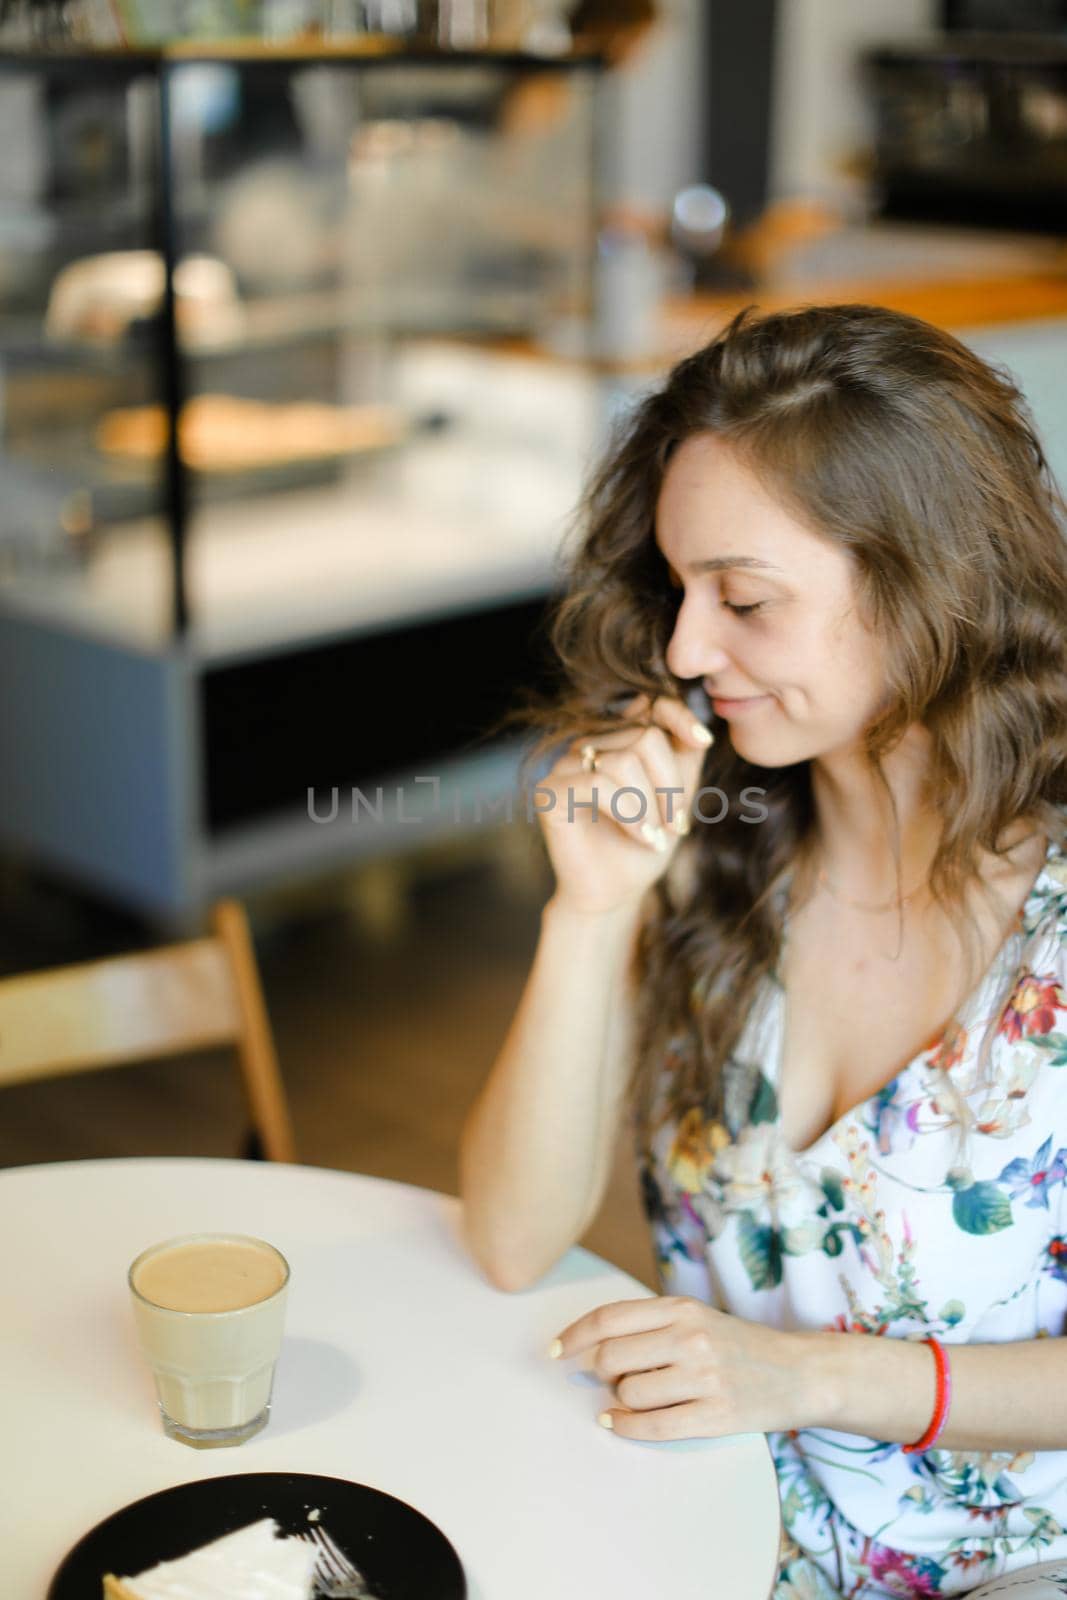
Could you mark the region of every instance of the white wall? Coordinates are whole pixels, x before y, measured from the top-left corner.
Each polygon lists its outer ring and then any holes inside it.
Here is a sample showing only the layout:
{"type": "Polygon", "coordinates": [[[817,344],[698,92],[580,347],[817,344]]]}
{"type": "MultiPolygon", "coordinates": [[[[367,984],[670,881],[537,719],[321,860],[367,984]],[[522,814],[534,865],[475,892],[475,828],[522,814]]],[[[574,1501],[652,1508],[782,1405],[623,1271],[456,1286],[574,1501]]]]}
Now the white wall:
{"type": "Polygon", "coordinates": [[[678,188],[701,179],[703,129],[701,99],[701,40],[706,0],[659,0],[662,16],[622,65],[609,72],[603,81],[600,165],[603,177],[602,192],[606,203],[624,201],[639,209],[666,211],[678,188]]]}
{"type": "MultiPolygon", "coordinates": [[[[857,49],[868,43],[926,33],[937,26],[938,0],[779,0],[770,190],[774,198],[800,194],[838,197],[852,192],[855,183],[840,171],[841,162],[870,140],[870,128],[864,98],[852,66],[857,49]]],[[[703,113],[700,82],[704,20],[710,4],[741,5],[745,0],[660,0],[662,17],[628,61],[608,75],[603,85],[604,127],[602,162],[604,197],[656,211],[666,211],[678,187],[708,176],[702,171],[703,113]]]]}
{"type": "Polygon", "coordinates": [[[774,198],[799,195],[835,198],[852,193],[856,182],[842,171],[842,163],[870,142],[871,128],[866,103],[854,64],[859,49],[874,42],[923,34],[937,28],[939,8],[935,0],[779,0],[775,71],[775,107],[772,129],[770,193],[774,198]]]}

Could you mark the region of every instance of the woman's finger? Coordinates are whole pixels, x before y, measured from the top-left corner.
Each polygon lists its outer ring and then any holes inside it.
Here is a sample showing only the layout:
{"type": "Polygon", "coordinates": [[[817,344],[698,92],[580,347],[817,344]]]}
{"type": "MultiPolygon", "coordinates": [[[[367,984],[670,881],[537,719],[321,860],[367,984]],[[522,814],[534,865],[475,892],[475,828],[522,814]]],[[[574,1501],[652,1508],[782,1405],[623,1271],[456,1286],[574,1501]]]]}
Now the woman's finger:
{"type": "Polygon", "coordinates": [[[568,756],[584,770],[590,749],[594,750],[598,771],[610,770],[621,785],[644,789],[659,824],[681,835],[689,832],[691,795],[697,788],[710,736],[681,703],[662,698],[650,708],[646,700],[643,719],[592,739],[574,741],[568,756]]]}
{"type": "Polygon", "coordinates": [[[619,1437],[651,1442],[693,1438],[712,1438],[722,1436],[731,1431],[726,1418],[716,1416],[714,1407],[703,1401],[692,1401],[649,1411],[632,1411],[623,1407],[611,1407],[599,1414],[598,1421],[606,1428],[611,1428],[619,1437]]]}
{"type": "Polygon", "coordinates": [[[604,1382],[613,1382],[623,1375],[659,1369],[677,1360],[680,1354],[677,1328],[672,1325],[638,1334],[608,1338],[597,1346],[592,1363],[592,1369],[604,1382]]]}
{"type": "Polygon", "coordinates": [[[635,807],[638,803],[635,791],[644,796],[647,817],[656,825],[670,828],[675,833],[687,830],[678,826],[679,817],[688,820],[686,785],[668,735],[657,727],[643,731],[636,742],[630,746],[610,748],[598,760],[598,771],[608,771],[629,793],[635,807]]]}
{"type": "Polygon", "coordinates": [[[659,1369],[626,1374],[615,1383],[616,1396],[621,1405],[630,1411],[653,1411],[696,1400],[706,1400],[708,1395],[699,1377],[679,1366],[667,1365],[659,1369]]]}
{"type": "Polygon", "coordinates": [[[595,773],[578,772],[558,775],[555,780],[538,786],[541,791],[550,791],[556,798],[553,806],[538,806],[538,816],[547,827],[554,828],[585,821],[604,827],[616,827],[641,847],[664,855],[670,847],[671,837],[659,822],[654,796],[650,797],[644,788],[622,781],[611,772],[599,765],[595,773]]]}
{"type": "Polygon", "coordinates": [[[581,1354],[605,1340],[670,1327],[690,1302],[682,1298],[659,1296],[646,1296],[638,1299],[606,1303],[588,1312],[562,1330],[552,1349],[553,1356],[568,1358],[581,1354]]]}
{"type": "Polygon", "coordinates": [[[628,835],[659,854],[664,854],[670,849],[670,837],[663,826],[657,796],[651,790],[646,771],[640,761],[629,759],[625,753],[610,752],[593,775],[592,793],[599,793],[600,814],[601,820],[607,819],[628,835]]]}
{"type": "Polygon", "coordinates": [[[678,739],[683,746],[697,750],[707,750],[714,742],[715,736],[711,729],[698,719],[681,698],[670,696],[660,696],[653,699],[644,694],[633,697],[619,709],[620,721],[631,726],[658,725],[678,739]]]}
{"type": "Polygon", "coordinates": [[[706,751],[703,746],[679,746],[677,735],[655,723],[643,732],[634,748],[648,770],[657,799],[662,823],[683,834],[689,831],[691,798],[698,782],[706,751]]]}
{"type": "Polygon", "coordinates": [[[697,718],[682,700],[661,695],[651,705],[651,718],[658,725],[672,734],[686,747],[697,750],[706,751],[714,742],[714,732],[697,718]]]}

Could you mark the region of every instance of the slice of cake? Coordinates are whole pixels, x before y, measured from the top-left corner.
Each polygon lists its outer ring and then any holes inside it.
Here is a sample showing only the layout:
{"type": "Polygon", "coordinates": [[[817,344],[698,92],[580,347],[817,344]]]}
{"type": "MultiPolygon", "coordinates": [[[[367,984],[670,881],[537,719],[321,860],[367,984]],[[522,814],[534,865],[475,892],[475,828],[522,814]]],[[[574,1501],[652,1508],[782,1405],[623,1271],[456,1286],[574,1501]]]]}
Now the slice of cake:
{"type": "Polygon", "coordinates": [[[267,1517],[219,1538],[175,1560],[163,1561],[133,1576],[103,1576],[103,1600],[308,1600],[312,1593],[312,1574],[316,1558],[313,1546],[296,1537],[281,1537],[276,1521],[267,1517]]]}

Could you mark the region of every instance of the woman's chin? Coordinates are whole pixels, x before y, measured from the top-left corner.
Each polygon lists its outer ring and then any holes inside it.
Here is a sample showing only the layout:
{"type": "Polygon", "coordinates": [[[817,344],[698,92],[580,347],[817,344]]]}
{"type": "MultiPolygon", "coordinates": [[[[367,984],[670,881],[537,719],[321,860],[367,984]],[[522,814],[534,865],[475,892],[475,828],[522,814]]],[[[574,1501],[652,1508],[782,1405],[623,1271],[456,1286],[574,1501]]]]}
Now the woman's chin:
{"type": "Polygon", "coordinates": [[[727,739],[737,754],[754,765],[770,768],[782,768],[810,758],[810,750],[796,748],[796,743],[780,725],[772,728],[743,720],[731,721],[717,718],[715,731],[719,737],[727,739]]]}

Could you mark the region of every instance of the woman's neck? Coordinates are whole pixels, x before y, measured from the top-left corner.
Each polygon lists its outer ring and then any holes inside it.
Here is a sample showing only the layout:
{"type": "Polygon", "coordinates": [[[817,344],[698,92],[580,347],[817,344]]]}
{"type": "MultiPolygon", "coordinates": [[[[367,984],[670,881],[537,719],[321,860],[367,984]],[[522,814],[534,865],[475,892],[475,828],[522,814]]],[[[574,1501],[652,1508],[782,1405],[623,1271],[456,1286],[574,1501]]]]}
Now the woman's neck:
{"type": "Polygon", "coordinates": [[[926,881],[942,832],[943,822],[927,802],[925,793],[929,758],[929,735],[922,728],[913,728],[882,763],[891,798],[857,751],[836,752],[812,761],[811,776],[816,822],[813,864],[840,893],[857,901],[878,904],[910,891],[926,881]],[[899,826],[899,875],[892,845],[899,826]]]}

